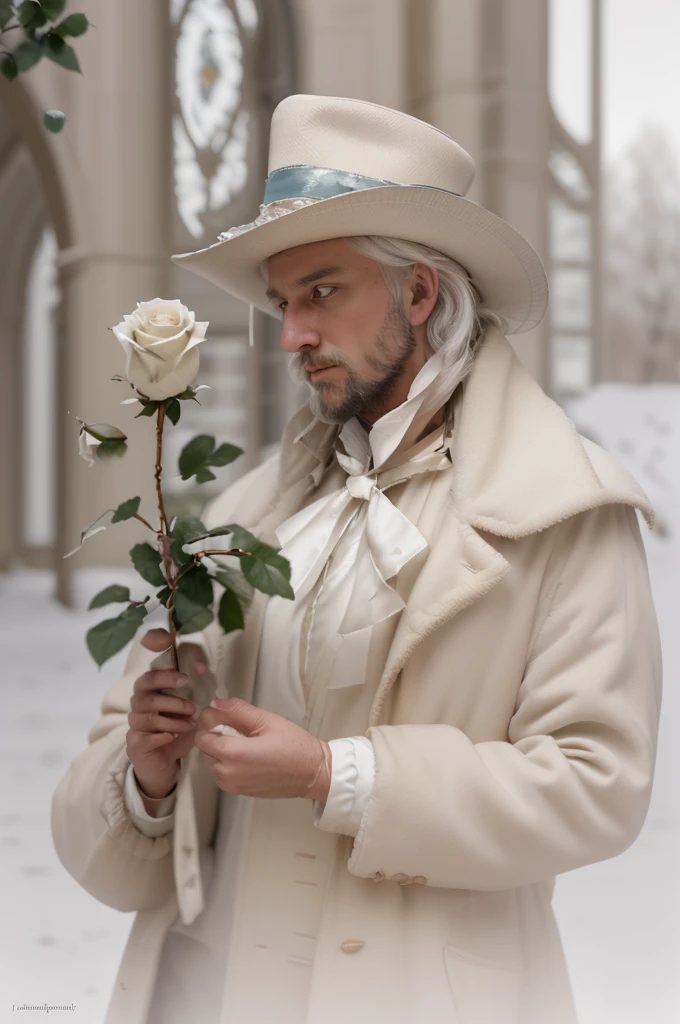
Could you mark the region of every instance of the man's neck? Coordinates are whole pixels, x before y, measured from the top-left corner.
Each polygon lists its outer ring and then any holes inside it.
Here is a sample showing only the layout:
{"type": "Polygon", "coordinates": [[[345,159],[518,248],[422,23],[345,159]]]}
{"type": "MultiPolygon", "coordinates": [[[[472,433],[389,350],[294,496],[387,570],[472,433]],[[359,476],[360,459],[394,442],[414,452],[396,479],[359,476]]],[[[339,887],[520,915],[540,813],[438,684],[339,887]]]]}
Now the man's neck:
{"type": "MultiPolygon", "coordinates": [[[[441,409],[437,411],[421,433],[417,440],[421,439],[444,422],[446,414],[446,403],[441,409]]],[[[356,413],[356,417],[365,430],[369,433],[372,428],[373,424],[366,420],[360,415],[356,413]]]]}

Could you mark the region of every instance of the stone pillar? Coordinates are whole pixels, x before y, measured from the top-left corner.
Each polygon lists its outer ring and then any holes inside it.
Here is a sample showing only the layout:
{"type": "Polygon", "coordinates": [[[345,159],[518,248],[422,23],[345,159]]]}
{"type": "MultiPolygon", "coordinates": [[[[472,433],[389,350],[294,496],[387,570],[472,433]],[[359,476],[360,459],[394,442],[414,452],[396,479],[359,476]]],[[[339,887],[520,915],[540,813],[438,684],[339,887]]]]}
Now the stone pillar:
{"type": "MultiPolygon", "coordinates": [[[[549,131],[547,13],[545,0],[516,0],[512,7],[501,0],[486,0],[482,5],[481,55],[484,95],[484,142],[480,155],[484,185],[484,205],[510,223],[530,242],[548,268],[548,226],[547,222],[549,131]]],[[[534,330],[510,338],[519,357],[541,386],[548,386],[548,317],[534,330]]]]}
{"type": "Polygon", "coordinates": [[[71,603],[71,574],[86,565],[128,565],[128,549],[141,538],[141,524],[121,523],[94,537],[76,555],[64,562],[62,555],[76,546],[82,528],[104,511],[139,493],[142,513],[153,524],[156,520],[153,474],[155,440],[153,419],[134,419],[135,409],[118,403],[133,394],[128,385],[110,381],[114,374],[124,372],[124,351],[108,329],[137,307],[136,302],[169,295],[171,265],[168,244],[170,151],[167,82],[167,10],[162,0],[140,5],[133,0],[120,0],[114,5],[102,2],[90,14],[97,27],[77,41],[84,77],[71,75],[62,107],[70,119],[64,132],[55,141],[55,147],[76,148],[78,180],[72,182],[71,200],[78,219],[73,246],[60,252],[58,261],[63,299],[60,322],[60,357],[59,488],[57,557],[58,594],[61,601],[71,603]],[[113,422],[129,435],[126,457],[89,468],[77,453],[78,416],[87,421],[113,422]]]}
{"type": "MultiPolygon", "coordinates": [[[[545,262],[547,255],[546,199],[548,146],[547,39],[545,0],[518,0],[512,7],[500,0],[409,0],[409,104],[404,109],[443,130],[469,151],[476,163],[476,176],[468,196],[508,221],[528,239],[545,262]]],[[[547,325],[545,321],[538,329],[510,338],[516,352],[542,386],[546,381],[547,325]]]]}
{"type": "Polygon", "coordinates": [[[404,110],[407,99],[407,84],[406,66],[407,0],[332,0],[295,0],[294,4],[299,40],[299,91],[314,94],[354,97],[404,110]]]}

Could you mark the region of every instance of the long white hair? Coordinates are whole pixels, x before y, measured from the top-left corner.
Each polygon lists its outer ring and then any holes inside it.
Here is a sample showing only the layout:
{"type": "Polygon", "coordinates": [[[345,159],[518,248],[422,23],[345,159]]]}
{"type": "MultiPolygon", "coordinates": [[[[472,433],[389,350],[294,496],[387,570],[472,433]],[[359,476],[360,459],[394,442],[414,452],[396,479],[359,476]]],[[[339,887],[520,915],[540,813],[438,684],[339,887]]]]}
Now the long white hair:
{"type": "Polygon", "coordinates": [[[502,332],[506,329],[501,317],[484,307],[477,290],[465,268],[448,256],[424,244],[383,236],[352,236],[343,238],[347,245],[355,251],[376,261],[379,265],[394,301],[401,304],[400,282],[409,275],[416,263],[424,264],[437,271],[439,283],[438,295],[433,308],[426,322],[426,338],[433,351],[446,347],[448,371],[462,381],[471,368],[478,345],[489,325],[494,323],[502,332]]]}

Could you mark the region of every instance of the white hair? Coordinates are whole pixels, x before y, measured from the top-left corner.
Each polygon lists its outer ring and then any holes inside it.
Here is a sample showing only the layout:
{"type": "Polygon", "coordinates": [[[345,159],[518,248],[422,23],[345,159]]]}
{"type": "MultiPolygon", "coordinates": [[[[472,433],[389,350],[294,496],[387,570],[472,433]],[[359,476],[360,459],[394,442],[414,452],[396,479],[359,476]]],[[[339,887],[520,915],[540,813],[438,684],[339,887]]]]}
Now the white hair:
{"type": "Polygon", "coordinates": [[[503,332],[506,326],[500,316],[484,307],[477,290],[466,269],[450,257],[429,246],[403,239],[380,236],[356,236],[343,238],[350,248],[378,263],[395,302],[401,303],[400,282],[410,274],[416,263],[425,264],[437,272],[439,284],[437,298],[426,323],[426,338],[434,352],[445,346],[448,351],[447,363],[456,369],[456,374],[461,381],[471,369],[476,349],[489,325],[494,324],[503,332]]]}

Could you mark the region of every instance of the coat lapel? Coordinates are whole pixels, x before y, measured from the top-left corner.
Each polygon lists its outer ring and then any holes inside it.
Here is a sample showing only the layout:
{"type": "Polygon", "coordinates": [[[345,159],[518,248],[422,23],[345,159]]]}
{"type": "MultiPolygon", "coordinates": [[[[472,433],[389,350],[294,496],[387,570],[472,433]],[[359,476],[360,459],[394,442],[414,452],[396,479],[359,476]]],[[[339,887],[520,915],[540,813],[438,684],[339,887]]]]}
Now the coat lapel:
{"type": "Polygon", "coordinates": [[[431,545],[429,556],[414,584],[401,616],[369,716],[369,725],[377,725],[389,691],[418,643],[490,591],[510,569],[510,563],[476,531],[517,539],[546,528],[574,514],[609,502],[622,502],[641,509],[651,530],[655,517],[646,495],[628,472],[598,446],[582,439],[560,406],[548,397],[520,362],[507,338],[493,327],[487,333],[464,385],[451,440],[452,480],[448,495],[452,529],[443,529],[431,545]],[[594,462],[605,480],[599,478],[594,462]]]}

